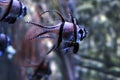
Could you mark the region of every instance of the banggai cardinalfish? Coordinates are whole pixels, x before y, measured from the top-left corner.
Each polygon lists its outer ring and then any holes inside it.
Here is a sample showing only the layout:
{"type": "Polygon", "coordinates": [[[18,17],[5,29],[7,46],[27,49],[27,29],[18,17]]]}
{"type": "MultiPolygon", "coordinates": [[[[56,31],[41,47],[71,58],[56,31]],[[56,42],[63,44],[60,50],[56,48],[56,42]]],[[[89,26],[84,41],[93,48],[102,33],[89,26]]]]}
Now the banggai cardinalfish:
{"type": "MultiPolygon", "coordinates": [[[[53,33],[58,35],[57,44],[53,45],[53,47],[46,53],[48,54],[53,50],[59,47],[61,43],[64,43],[63,50],[65,52],[67,52],[72,46],[73,48],[73,53],[77,53],[79,49],[79,45],[80,41],[82,41],[87,35],[87,31],[84,27],[84,26],[79,25],[76,18],[75,18],[71,15],[70,14],[71,20],[72,21],[66,21],[61,14],[57,11],[46,11],[42,13],[41,12],[40,16],[48,12],[54,12],[61,18],[61,22],[56,25],[52,26],[45,26],[31,22],[27,22],[27,23],[32,24],[36,26],[44,29],[44,31],[31,38],[31,40],[44,35],[45,34],[49,33],[53,33]]],[[[42,37],[45,38],[49,38],[46,36],[42,37]]]]}

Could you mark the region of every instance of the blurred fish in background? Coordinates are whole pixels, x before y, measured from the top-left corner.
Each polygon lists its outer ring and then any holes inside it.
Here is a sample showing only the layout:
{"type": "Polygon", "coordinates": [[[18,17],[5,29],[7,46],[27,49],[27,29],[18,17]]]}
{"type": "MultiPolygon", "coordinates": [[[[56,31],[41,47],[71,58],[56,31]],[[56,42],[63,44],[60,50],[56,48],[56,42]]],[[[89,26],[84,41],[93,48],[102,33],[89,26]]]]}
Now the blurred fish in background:
{"type": "Polygon", "coordinates": [[[5,52],[9,54],[6,54],[9,56],[6,56],[10,59],[12,59],[13,55],[17,52],[16,51],[11,44],[11,42],[10,38],[6,35],[2,33],[0,35],[0,56],[6,55],[5,54],[5,52]]]}
{"type": "Polygon", "coordinates": [[[7,22],[12,24],[13,22],[14,24],[17,18],[21,18],[25,16],[26,14],[26,7],[25,6],[21,1],[17,0],[0,0],[0,21],[3,22],[7,22]]]}

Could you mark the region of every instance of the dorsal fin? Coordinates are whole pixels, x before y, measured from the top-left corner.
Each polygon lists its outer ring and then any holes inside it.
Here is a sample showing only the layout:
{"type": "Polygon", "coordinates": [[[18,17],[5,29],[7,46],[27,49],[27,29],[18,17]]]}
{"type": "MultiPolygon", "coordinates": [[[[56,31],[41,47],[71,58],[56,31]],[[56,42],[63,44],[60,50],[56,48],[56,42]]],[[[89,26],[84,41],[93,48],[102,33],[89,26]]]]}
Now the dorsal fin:
{"type": "MultiPolygon", "coordinates": [[[[48,12],[54,12],[60,17],[62,22],[65,22],[65,19],[63,17],[58,11],[53,10],[51,11],[45,11],[40,14],[40,17],[44,14],[48,12]]],[[[46,27],[42,25],[36,23],[30,22],[26,22],[26,23],[32,24],[38,27],[49,29],[57,28],[55,27],[57,26],[50,27],[46,27]]]]}
{"type": "MultiPolygon", "coordinates": [[[[48,10],[50,11],[45,11],[40,14],[40,17],[44,14],[48,12],[55,12],[61,19],[62,23],[61,23],[59,32],[58,41],[57,47],[59,47],[59,46],[62,41],[63,27],[64,29],[65,20],[61,14],[57,11],[53,10],[48,10]]],[[[56,26],[50,27],[46,27],[42,25],[31,22],[26,22],[29,23],[42,28],[51,29],[56,28],[56,26]]],[[[42,35],[48,32],[49,31],[45,32],[44,32],[37,35],[32,38],[31,40],[36,38],[40,36],[41,35],[42,35]]]]}
{"type": "Polygon", "coordinates": [[[63,17],[58,11],[53,10],[51,11],[46,11],[40,14],[40,16],[41,16],[46,13],[49,12],[55,12],[58,16],[59,14],[59,18],[60,17],[62,22],[60,26],[59,34],[57,46],[57,49],[62,41],[63,27],[64,29],[65,19],[63,17]]]}
{"type": "Polygon", "coordinates": [[[65,22],[65,20],[61,14],[57,11],[55,10],[48,10],[50,11],[45,11],[40,14],[40,16],[41,16],[46,13],[49,12],[54,12],[60,17],[62,22],[65,22]]]}

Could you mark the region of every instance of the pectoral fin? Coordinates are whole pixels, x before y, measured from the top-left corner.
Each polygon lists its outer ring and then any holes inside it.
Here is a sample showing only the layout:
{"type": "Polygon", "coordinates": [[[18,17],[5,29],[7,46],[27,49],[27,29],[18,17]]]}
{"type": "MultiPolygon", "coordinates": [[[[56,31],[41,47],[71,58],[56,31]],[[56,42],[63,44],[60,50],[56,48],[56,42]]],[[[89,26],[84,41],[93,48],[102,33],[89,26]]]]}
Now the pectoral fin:
{"type": "Polygon", "coordinates": [[[78,52],[79,48],[79,42],[78,44],[77,42],[73,44],[73,53],[77,54],[76,53],[78,52]]]}

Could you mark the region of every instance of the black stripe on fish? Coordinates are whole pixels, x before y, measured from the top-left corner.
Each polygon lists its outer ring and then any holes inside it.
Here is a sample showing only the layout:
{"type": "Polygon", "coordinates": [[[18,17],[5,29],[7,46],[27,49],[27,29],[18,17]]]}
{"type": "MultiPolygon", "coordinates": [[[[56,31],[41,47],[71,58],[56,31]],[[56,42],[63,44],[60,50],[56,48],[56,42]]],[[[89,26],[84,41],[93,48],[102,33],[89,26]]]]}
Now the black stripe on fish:
{"type": "Polygon", "coordinates": [[[63,30],[65,22],[63,23],[62,23],[60,27],[58,40],[57,49],[62,41],[63,31],[63,30]]]}
{"type": "Polygon", "coordinates": [[[71,20],[73,24],[74,30],[74,42],[76,42],[77,38],[77,28],[75,20],[72,14],[71,16],[71,20]]]}

